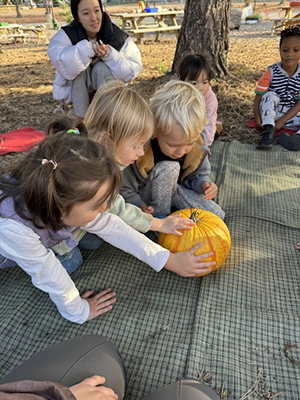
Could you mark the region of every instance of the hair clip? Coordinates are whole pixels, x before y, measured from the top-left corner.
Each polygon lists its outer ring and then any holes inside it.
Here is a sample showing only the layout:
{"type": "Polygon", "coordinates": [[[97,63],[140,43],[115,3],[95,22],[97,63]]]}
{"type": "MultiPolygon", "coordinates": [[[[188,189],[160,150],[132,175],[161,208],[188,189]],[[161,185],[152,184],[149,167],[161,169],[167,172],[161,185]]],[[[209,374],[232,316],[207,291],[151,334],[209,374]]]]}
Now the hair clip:
{"type": "Polygon", "coordinates": [[[41,161],[42,166],[43,165],[48,163],[52,163],[53,165],[53,169],[54,171],[57,167],[57,163],[52,160],[44,159],[41,161]]]}
{"type": "Polygon", "coordinates": [[[81,134],[80,133],[78,129],[78,128],[74,129],[70,129],[66,132],[69,133],[75,133],[77,135],[81,134]]]}

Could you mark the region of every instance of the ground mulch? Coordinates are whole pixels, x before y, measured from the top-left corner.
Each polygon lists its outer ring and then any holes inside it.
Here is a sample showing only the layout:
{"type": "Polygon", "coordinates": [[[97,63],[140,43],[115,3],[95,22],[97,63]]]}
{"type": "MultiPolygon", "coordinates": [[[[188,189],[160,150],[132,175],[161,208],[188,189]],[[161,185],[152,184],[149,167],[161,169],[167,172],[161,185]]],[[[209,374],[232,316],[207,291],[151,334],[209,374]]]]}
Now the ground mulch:
{"type": "MultiPolygon", "coordinates": [[[[223,123],[223,130],[218,140],[229,141],[235,139],[245,143],[256,143],[260,135],[254,130],[246,127],[247,122],[253,117],[253,104],[255,84],[268,65],[272,64],[279,59],[278,45],[279,39],[271,34],[273,23],[267,19],[268,11],[280,10],[277,2],[272,9],[269,3],[267,11],[262,4],[256,5],[256,12],[261,12],[264,18],[263,22],[253,25],[241,25],[240,29],[230,32],[230,47],[228,56],[229,68],[229,75],[224,79],[213,79],[212,85],[219,102],[218,117],[223,123]]],[[[18,43],[0,44],[0,99],[0,134],[26,126],[32,126],[39,130],[44,130],[45,126],[53,117],[53,112],[59,104],[52,97],[52,85],[55,75],[55,71],[47,55],[48,40],[37,42],[36,37],[30,37],[26,44],[18,43]]],[[[153,35],[142,40],[138,45],[141,51],[144,70],[134,81],[132,85],[141,95],[148,99],[157,87],[170,79],[170,75],[165,75],[166,70],[171,69],[176,47],[176,40],[174,35],[162,35],[159,42],[155,42],[153,35]]],[[[20,19],[5,14],[1,19],[11,23],[24,23],[41,24],[45,23],[45,17],[44,10],[20,10],[24,18],[20,19]]],[[[117,10],[108,8],[107,12],[126,11],[124,7],[117,10]]],[[[48,39],[56,32],[46,29],[48,39]]],[[[55,17],[59,21],[58,9],[55,9],[55,17]]]]}

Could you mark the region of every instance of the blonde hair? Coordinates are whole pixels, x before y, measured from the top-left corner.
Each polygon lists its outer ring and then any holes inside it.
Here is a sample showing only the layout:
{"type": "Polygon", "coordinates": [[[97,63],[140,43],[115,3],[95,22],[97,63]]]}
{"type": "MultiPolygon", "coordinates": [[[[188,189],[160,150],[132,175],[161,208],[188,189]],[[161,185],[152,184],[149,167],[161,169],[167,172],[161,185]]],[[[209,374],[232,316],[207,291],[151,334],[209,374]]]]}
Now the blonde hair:
{"type": "Polygon", "coordinates": [[[135,91],[120,81],[116,80],[111,80],[101,85],[94,97],[87,111],[84,121],[89,133],[89,137],[98,142],[107,142],[108,135],[116,146],[125,139],[148,141],[152,137],[154,129],[154,118],[147,102],[135,91]]]}
{"type": "Polygon", "coordinates": [[[204,97],[194,86],[187,82],[172,80],[157,90],[156,91],[150,101],[150,107],[154,115],[155,121],[155,131],[167,135],[170,133],[172,123],[175,122],[181,126],[186,136],[186,140],[192,140],[202,132],[204,126],[207,122],[206,117],[206,110],[204,97]]]}

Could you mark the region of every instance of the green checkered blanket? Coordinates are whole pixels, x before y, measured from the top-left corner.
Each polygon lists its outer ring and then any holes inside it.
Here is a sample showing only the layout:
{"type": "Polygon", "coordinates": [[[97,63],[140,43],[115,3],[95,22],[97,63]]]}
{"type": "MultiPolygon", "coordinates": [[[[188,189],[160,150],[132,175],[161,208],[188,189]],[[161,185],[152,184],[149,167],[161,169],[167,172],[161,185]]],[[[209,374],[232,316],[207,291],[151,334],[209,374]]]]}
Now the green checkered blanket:
{"type": "Polygon", "coordinates": [[[219,187],[218,202],[226,212],[226,221],[232,237],[232,248],[226,261],[220,269],[202,278],[182,278],[164,270],[158,273],[134,258],[105,243],[97,252],[84,252],[84,263],[72,276],[81,293],[91,288],[99,290],[109,287],[117,292],[117,302],[110,312],[80,326],[64,320],[46,294],[33,287],[29,277],[18,267],[0,271],[0,377],[34,354],[52,344],[77,335],[100,333],[115,343],[123,357],[127,374],[127,390],[125,399],[137,400],[147,393],[183,377],[201,378],[219,393],[221,398],[238,400],[252,387],[256,390],[248,399],[268,399],[277,394],[278,399],[295,400],[300,398],[300,299],[299,264],[300,254],[295,245],[300,239],[300,163],[299,152],[289,152],[278,145],[268,152],[257,151],[254,146],[234,141],[230,143],[216,142],[211,149],[212,179],[219,187]]]}

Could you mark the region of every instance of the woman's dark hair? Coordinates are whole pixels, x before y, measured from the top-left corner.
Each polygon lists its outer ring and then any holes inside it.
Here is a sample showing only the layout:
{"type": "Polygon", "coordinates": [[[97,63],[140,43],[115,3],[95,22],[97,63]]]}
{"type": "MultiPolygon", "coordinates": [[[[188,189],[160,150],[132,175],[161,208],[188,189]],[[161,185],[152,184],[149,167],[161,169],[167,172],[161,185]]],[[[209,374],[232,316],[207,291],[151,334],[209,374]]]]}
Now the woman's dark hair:
{"type": "MultiPolygon", "coordinates": [[[[80,134],[70,133],[63,131],[47,137],[35,148],[30,151],[16,166],[0,175],[0,202],[7,198],[12,197],[16,213],[22,218],[33,221],[36,227],[40,228],[44,226],[51,227],[55,232],[65,227],[62,219],[63,215],[67,215],[75,204],[86,202],[93,198],[103,184],[109,181],[109,189],[99,201],[99,207],[106,200],[109,208],[120,190],[121,180],[120,168],[102,145],[80,134]]],[[[70,129],[75,128],[71,125],[70,129]]]]}
{"type": "Polygon", "coordinates": [[[281,35],[279,47],[281,48],[283,40],[287,38],[292,36],[296,36],[300,37],[300,25],[296,25],[292,27],[289,27],[281,31],[281,35]]]}
{"type": "Polygon", "coordinates": [[[209,81],[212,79],[212,73],[210,65],[206,58],[200,54],[192,54],[186,56],[181,62],[179,68],[179,74],[180,80],[185,81],[196,81],[203,70],[205,72],[209,81]]]}
{"type": "MultiPolygon", "coordinates": [[[[78,21],[78,6],[81,0],[71,0],[71,2],[70,6],[72,15],[75,20],[78,21]]],[[[102,13],[103,15],[103,8],[101,0],[98,0],[99,5],[102,13]]]]}

